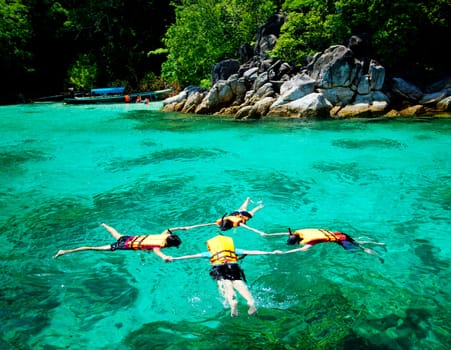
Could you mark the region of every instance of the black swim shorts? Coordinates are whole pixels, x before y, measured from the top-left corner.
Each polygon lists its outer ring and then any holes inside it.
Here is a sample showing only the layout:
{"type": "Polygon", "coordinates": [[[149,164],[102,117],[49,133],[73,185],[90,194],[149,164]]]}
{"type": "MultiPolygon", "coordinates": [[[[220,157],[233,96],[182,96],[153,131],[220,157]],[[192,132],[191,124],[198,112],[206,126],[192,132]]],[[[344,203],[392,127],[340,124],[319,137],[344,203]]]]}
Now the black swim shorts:
{"type": "Polygon", "coordinates": [[[229,264],[214,265],[210,272],[210,276],[215,280],[241,280],[246,281],[244,272],[238,264],[234,263],[227,263],[229,264]]]}
{"type": "Polygon", "coordinates": [[[252,216],[248,211],[235,211],[231,213],[230,216],[240,216],[238,215],[246,217],[251,220],[252,216]]]}
{"type": "Polygon", "coordinates": [[[131,236],[121,236],[115,243],[111,244],[111,251],[114,251],[118,249],[129,249],[125,247],[124,247],[127,241],[130,237],[131,236]]]}
{"type": "Polygon", "coordinates": [[[334,233],[336,236],[340,238],[337,242],[340,245],[346,250],[350,250],[359,248],[359,246],[358,244],[353,238],[346,234],[337,232],[338,233],[334,233]]]}

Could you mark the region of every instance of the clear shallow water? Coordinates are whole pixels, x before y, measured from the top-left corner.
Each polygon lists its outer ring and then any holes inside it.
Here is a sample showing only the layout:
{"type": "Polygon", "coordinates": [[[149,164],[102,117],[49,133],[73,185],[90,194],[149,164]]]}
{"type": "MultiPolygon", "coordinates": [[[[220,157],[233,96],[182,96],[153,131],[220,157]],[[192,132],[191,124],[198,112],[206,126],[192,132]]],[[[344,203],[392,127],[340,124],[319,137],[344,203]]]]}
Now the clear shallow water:
{"type": "MultiPolygon", "coordinates": [[[[39,104],[0,107],[0,216],[1,252],[0,349],[212,349],[218,344],[227,344],[227,349],[447,349],[450,342],[450,244],[447,238],[451,220],[451,120],[302,122],[296,121],[235,122],[226,118],[157,113],[158,105],[65,106],[61,104],[39,104]],[[354,237],[365,236],[387,243],[388,251],[379,250],[386,261],[383,265],[373,256],[345,251],[337,245],[321,244],[304,253],[268,257],[248,256],[242,263],[251,290],[257,301],[258,317],[248,317],[242,298],[238,318],[230,318],[208,273],[208,260],[199,259],[165,263],[152,254],[141,252],[82,252],[51,259],[59,249],[111,243],[111,237],[99,224],[105,221],[124,234],[158,233],[168,227],[210,222],[237,208],[247,196],[266,205],[248,224],[271,233],[293,228],[317,227],[343,231],[354,237]]],[[[263,237],[241,228],[231,232],[237,247],[246,249],[286,250],[285,237],[263,237]]],[[[205,241],[219,232],[213,227],[179,233],[183,241],[180,249],[168,249],[164,252],[175,256],[205,251],[205,241]]]]}

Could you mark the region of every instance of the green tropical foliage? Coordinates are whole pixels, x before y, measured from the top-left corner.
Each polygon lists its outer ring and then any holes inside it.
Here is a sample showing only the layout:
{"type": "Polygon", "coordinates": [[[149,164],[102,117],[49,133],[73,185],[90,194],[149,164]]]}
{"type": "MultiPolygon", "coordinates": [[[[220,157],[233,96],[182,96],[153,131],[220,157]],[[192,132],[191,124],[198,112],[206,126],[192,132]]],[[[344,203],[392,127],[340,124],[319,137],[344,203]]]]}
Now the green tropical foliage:
{"type": "Polygon", "coordinates": [[[272,52],[272,56],[280,58],[298,65],[306,62],[307,58],[318,52],[323,50],[332,44],[337,44],[342,42],[343,38],[349,37],[351,33],[350,29],[342,25],[339,17],[335,14],[329,14],[324,8],[314,7],[305,12],[291,11],[288,16],[288,20],[283,26],[276,46],[272,52]]]}
{"type": "Polygon", "coordinates": [[[371,37],[372,51],[372,57],[377,59],[392,71],[406,71],[406,62],[416,73],[429,70],[433,67],[446,71],[446,57],[440,48],[450,35],[449,24],[451,5],[448,0],[420,0],[416,1],[404,0],[339,0],[335,1],[307,0],[286,0],[283,7],[289,14],[289,21],[285,25],[279,40],[272,55],[296,62],[299,66],[305,64],[309,56],[334,44],[341,44],[352,34],[366,33],[371,37]]]}
{"type": "MultiPolygon", "coordinates": [[[[10,81],[14,79],[22,79],[33,70],[32,63],[32,52],[29,48],[32,36],[32,28],[28,18],[29,15],[28,8],[19,0],[8,1],[4,0],[0,0],[0,73],[4,81],[10,81]]],[[[4,91],[1,95],[8,97],[8,92],[4,91]]]]}
{"type": "Polygon", "coordinates": [[[69,67],[68,76],[69,74],[69,80],[72,86],[77,90],[89,90],[95,87],[96,80],[97,76],[97,66],[91,62],[94,60],[87,55],[83,53],[79,58],[74,64],[69,67]]]}
{"type": "Polygon", "coordinates": [[[0,74],[2,81],[0,88],[0,103],[16,102],[19,93],[30,97],[64,91],[71,85],[75,87],[101,86],[125,84],[129,90],[164,86],[168,84],[183,87],[189,84],[208,85],[212,66],[222,59],[238,57],[238,48],[244,44],[254,44],[258,27],[272,14],[282,12],[288,17],[275,48],[270,55],[304,66],[311,55],[332,45],[346,43],[350,35],[364,33],[371,39],[370,56],[380,61],[389,72],[408,75],[417,79],[433,79],[441,75],[450,73],[449,59],[444,50],[450,36],[449,23],[451,4],[449,0],[251,0],[174,0],[170,1],[141,0],[0,0],[0,74]]]}
{"type": "Polygon", "coordinates": [[[274,13],[275,7],[271,0],[181,0],[172,2],[176,15],[176,21],[168,30],[164,38],[164,43],[168,51],[168,56],[162,67],[162,73],[165,78],[172,82],[176,81],[183,85],[190,84],[198,84],[202,80],[210,77],[212,66],[217,62],[226,58],[236,58],[238,54],[238,48],[245,43],[249,43],[255,40],[255,36],[258,26],[265,22],[268,16],[274,13]]]}

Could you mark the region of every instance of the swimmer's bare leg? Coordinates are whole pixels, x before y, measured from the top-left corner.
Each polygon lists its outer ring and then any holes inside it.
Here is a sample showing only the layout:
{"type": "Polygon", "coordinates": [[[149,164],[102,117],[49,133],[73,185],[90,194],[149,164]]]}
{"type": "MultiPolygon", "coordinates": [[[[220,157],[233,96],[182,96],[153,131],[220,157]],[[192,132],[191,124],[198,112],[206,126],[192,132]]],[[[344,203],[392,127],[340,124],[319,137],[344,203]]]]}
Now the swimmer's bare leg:
{"type": "Polygon", "coordinates": [[[254,315],[257,311],[257,310],[255,306],[255,302],[247,286],[244,281],[240,280],[234,280],[232,283],[234,288],[239,292],[242,297],[246,300],[249,307],[248,312],[249,315],[254,315]]]}
{"type": "Polygon", "coordinates": [[[103,246],[97,246],[91,247],[93,246],[87,246],[79,247],[74,249],[66,250],[59,250],[53,257],[54,259],[57,258],[62,255],[76,252],[89,250],[102,251],[107,251],[111,250],[111,245],[105,245],[103,246]]]}
{"type": "Polygon", "coordinates": [[[238,316],[238,302],[236,297],[236,293],[234,292],[233,285],[231,280],[218,280],[217,282],[220,293],[227,302],[229,305],[231,309],[231,316],[234,317],[238,316]]]}
{"type": "Polygon", "coordinates": [[[379,246],[383,247],[385,251],[387,251],[386,244],[381,242],[369,241],[355,241],[360,245],[370,245],[379,246]]]}
{"type": "Polygon", "coordinates": [[[262,204],[260,204],[254,208],[250,211],[249,212],[253,217],[255,213],[259,210],[263,208],[265,206],[262,204]]]}
{"type": "Polygon", "coordinates": [[[101,226],[104,227],[117,241],[122,235],[116,229],[104,223],[102,223],[101,226]]]}
{"type": "Polygon", "coordinates": [[[245,201],[243,203],[239,208],[238,211],[247,211],[248,204],[251,202],[251,198],[249,197],[247,197],[245,201]]]}
{"type": "Polygon", "coordinates": [[[375,256],[379,259],[381,263],[384,263],[384,259],[380,257],[378,253],[375,251],[371,249],[361,246],[360,247],[365,253],[375,256]]]}

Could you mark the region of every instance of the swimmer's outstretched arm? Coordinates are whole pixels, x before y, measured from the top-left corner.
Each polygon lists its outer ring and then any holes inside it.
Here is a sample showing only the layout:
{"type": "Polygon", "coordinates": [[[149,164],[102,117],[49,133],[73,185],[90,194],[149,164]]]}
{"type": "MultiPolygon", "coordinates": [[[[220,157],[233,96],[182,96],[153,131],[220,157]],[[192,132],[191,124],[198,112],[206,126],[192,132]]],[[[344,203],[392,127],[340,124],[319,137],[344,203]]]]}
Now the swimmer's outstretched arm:
{"type": "Polygon", "coordinates": [[[241,223],[240,226],[252,231],[260,235],[261,236],[278,236],[289,235],[289,233],[287,232],[273,233],[269,234],[251,227],[245,224],[241,223]]]}
{"type": "Polygon", "coordinates": [[[167,261],[172,261],[173,258],[170,256],[165,255],[161,250],[160,248],[153,248],[153,253],[160,257],[162,260],[167,261]]]}
{"type": "Polygon", "coordinates": [[[172,260],[170,261],[180,260],[189,259],[198,258],[202,258],[203,256],[200,252],[199,254],[189,255],[182,256],[178,257],[172,257],[172,260]]]}
{"type": "Polygon", "coordinates": [[[251,227],[243,223],[239,223],[241,224],[238,226],[245,228],[258,234],[261,236],[266,236],[269,235],[264,232],[251,227]]]}
{"type": "Polygon", "coordinates": [[[287,254],[291,253],[300,252],[300,251],[304,252],[311,248],[313,246],[309,244],[304,245],[303,247],[294,249],[287,251],[286,251],[281,254],[287,254]]]}
{"type": "Polygon", "coordinates": [[[216,225],[216,223],[206,223],[204,224],[198,224],[190,226],[186,226],[180,227],[168,228],[170,229],[163,231],[166,232],[169,230],[171,231],[184,230],[188,230],[200,227],[204,227],[209,226],[216,225]]]}
{"type": "Polygon", "coordinates": [[[267,236],[285,236],[290,234],[287,232],[279,232],[277,233],[271,233],[265,235],[267,236]]]}
{"type": "Polygon", "coordinates": [[[270,252],[268,251],[250,250],[243,250],[242,253],[244,255],[268,255],[279,254],[283,254],[283,252],[279,250],[275,250],[270,252]]]}

